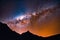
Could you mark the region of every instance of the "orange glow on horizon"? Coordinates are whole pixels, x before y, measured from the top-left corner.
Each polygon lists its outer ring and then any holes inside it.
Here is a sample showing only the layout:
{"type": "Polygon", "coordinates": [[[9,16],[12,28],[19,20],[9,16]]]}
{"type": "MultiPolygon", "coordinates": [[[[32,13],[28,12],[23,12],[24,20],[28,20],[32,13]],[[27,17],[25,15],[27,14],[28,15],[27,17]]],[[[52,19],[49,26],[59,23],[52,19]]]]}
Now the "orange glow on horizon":
{"type": "Polygon", "coordinates": [[[58,34],[60,34],[59,28],[60,28],[59,26],[58,28],[58,20],[55,18],[51,19],[50,20],[46,22],[43,22],[39,25],[41,26],[36,26],[36,24],[34,28],[33,25],[29,30],[30,32],[34,34],[39,36],[46,37],[52,36],[58,34]]]}

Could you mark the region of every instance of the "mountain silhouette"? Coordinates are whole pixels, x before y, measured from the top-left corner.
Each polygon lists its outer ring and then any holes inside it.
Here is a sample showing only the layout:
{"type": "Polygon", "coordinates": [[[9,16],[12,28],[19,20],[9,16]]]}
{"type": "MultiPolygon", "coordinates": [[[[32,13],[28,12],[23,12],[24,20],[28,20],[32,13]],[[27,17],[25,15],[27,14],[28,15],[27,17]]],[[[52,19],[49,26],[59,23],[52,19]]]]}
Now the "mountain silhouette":
{"type": "Polygon", "coordinates": [[[48,40],[60,40],[60,34],[58,34],[45,38],[48,40]]]}
{"type": "Polygon", "coordinates": [[[31,33],[28,31],[27,32],[22,34],[21,36],[22,38],[28,40],[26,39],[31,40],[33,39],[34,40],[38,39],[36,40],[41,40],[45,38],[41,37],[40,37],[31,33]]]}
{"type": "Polygon", "coordinates": [[[7,25],[0,22],[0,40],[14,40],[20,36],[15,32],[12,31],[7,25]]]}
{"type": "Polygon", "coordinates": [[[6,40],[4,39],[9,40],[30,40],[34,39],[32,40],[38,39],[42,39],[42,37],[37,37],[39,36],[34,35],[28,31],[27,32],[22,34],[23,35],[20,35],[10,29],[7,25],[0,22],[0,39],[2,40],[6,40]]]}
{"type": "Polygon", "coordinates": [[[28,31],[22,34],[21,35],[11,30],[7,25],[0,22],[0,40],[46,40],[44,39],[49,40],[50,39],[51,40],[55,40],[53,39],[58,40],[60,39],[60,34],[59,34],[45,38],[44,38],[40,36],[35,35],[31,33],[28,31]]]}

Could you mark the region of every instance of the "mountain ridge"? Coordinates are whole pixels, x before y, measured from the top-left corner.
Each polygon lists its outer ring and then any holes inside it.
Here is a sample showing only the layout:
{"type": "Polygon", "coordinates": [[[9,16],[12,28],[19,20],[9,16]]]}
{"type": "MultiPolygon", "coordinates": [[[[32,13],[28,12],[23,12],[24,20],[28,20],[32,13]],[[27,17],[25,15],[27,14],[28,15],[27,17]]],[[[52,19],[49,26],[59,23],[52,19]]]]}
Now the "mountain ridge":
{"type": "Polygon", "coordinates": [[[0,23],[0,39],[5,40],[3,39],[10,40],[46,40],[44,39],[48,40],[51,39],[49,40],[55,39],[56,40],[60,40],[60,34],[54,35],[46,38],[39,36],[35,35],[28,31],[22,34],[21,35],[15,32],[10,29],[9,28],[6,24],[0,23]]]}

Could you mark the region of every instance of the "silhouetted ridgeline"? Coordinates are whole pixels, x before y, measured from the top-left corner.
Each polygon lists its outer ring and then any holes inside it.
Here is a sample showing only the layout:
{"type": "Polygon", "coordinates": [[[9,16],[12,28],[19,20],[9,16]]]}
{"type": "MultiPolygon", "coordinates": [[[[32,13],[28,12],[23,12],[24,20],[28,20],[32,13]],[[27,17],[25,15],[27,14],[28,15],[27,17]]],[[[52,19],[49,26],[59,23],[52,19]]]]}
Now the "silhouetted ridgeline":
{"type": "Polygon", "coordinates": [[[27,32],[22,34],[23,35],[16,34],[18,33],[11,31],[13,30],[10,30],[6,24],[2,24],[0,21],[0,40],[50,40],[48,39],[53,40],[60,40],[60,34],[55,35],[47,38],[40,37],[31,33],[28,31],[27,32]]]}
{"type": "Polygon", "coordinates": [[[60,40],[60,34],[56,34],[58,35],[54,35],[46,38],[46,40],[60,40]]]}

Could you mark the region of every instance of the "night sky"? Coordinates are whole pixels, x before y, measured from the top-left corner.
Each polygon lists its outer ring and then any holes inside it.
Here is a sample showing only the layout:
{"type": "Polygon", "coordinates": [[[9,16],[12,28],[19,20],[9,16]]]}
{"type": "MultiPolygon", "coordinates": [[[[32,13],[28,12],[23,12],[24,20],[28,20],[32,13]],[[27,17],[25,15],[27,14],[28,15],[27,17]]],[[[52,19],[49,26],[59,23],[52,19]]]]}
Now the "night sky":
{"type": "MultiPolygon", "coordinates": [[[[7,1],[7,0],[1,0],[0,3],[1,6],[0,6],[0,21],[7,21],[7,20],[11,20],[14,19],[15,17],[26,14],[28,12],[30,13],[31,12],[32,13],[32,12],[35,12],[40,10],[52,7],[54,8],[55,6],[59,6],[59,8],[60,8],[59,4],[60,4],[60,0],[9,0],[7,1]]],[[[56,26],[57,26],[59,22],[57,22],[59,19],[58,17],[59,17],[60,14],[59,13],[60,13],[59,11],[60,9],[58,9],[58,11],[55,12],[55,14],[52,14],[51,16],[48,17],[48,19],[45,20],[42,22],[42,24],[40,24],[41,27],[45,27],[43,28],[45,30],[46,29],[46,25],[49,26],[47,30],[49,29],[50,25],[51,27],[54,27],[56,23],[57,24],[56,26]],[[58,19],[57,21],[53,21],[56,20],[56,17],[58,19]],[[44,23],[46,23],[45,25],[44,23]],[[47,24],[47,23],[49,23],[47,24]],[[51,23],[53,23],[51,24],[51,23]],[[52,24],[54,24],[52,25],[52,24]],[[53,18],[54,18],[54,19],[53,18]],[[51,19],[52,19],[52,20],[51,19]],[[51,20],[51,21],[50,21],[51,20]],[[45,29],[44,28],[45,28],[45,29]]],[[[28,27],[31,32],[38,35],[47,35],[48,33],[47,34],[41,34],[45,32],[40,31],[40,29],[39,29],[40,27],[35,27],[35,26],[37,26],[36,24],[34,27],[31,26],[31,27],[28,27]],[[36,30],[34,31],[34,30],[36,30]],[[41,33],[40,33],[41,32],[41,33]]],[[[23,29],[24,31],[25,29],[23,29]]],[[[20,33],[18,32],[18,33],[20,33]]],[[[48,32],[48,31],[47,31],[48,32]]]]}
{"type": "Polygon", "coordinates": [[[32,12],[37,10],[38,8],[41,9],[44,5],[48,6],[51,5],[55,4],[54,5],[58,3],[60,1],[56,0],[44,0],[46,1],[42,0],[13,0],[15,1],[11,0],[13,1],[9,0],[11,1],[4,0],[6,1],[2,0],[0,1],[1,3],[0,2],[1,6],[0,9],[1,7],[0,11],[1,10],[0,16],[0,20],[3,20],[8,19],[6,20],[11,19],[19,15],[24,14],[28,11],[32,12]]]}

